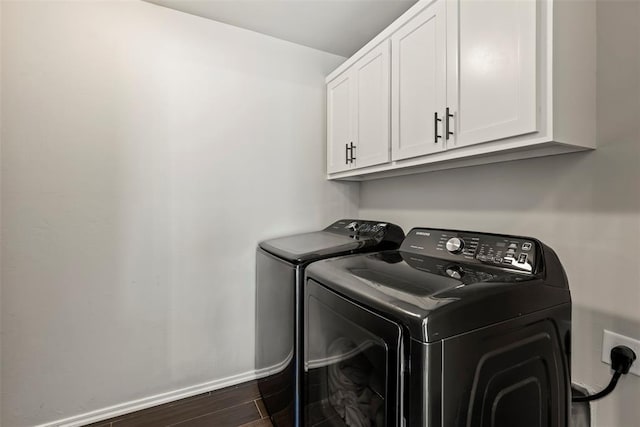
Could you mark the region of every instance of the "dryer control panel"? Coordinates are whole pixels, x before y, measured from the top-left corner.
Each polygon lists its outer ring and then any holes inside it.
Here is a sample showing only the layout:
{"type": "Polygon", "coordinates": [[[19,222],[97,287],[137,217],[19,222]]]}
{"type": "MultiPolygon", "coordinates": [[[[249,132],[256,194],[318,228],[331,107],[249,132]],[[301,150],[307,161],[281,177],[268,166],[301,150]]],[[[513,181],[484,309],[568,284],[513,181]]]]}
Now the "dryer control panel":
{"type": "Polygon", "coordinates": [[[534,239],[522,237],[462,231],[419,228],[414,228],[407,235],[401,246],[401,251],[467,263],[476,263],[513,270],[526,273],[536,273],[538,266],[538,259],[540,252],[539,244],[534,239]]]}

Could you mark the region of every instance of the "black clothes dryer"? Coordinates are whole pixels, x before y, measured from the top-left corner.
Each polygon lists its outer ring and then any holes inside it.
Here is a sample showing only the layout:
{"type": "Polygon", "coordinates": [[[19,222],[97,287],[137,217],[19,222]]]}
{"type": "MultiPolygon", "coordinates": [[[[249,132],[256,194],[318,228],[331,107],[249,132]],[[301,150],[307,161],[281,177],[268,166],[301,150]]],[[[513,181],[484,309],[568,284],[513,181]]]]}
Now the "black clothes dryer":
{"type": "Polygon", "coordinates": [[[301,407],[302,339],[301,334],[303,298],[303,276],[305,268],[314,261],[342,255],[398,248],[405,235],[399,226],[385,222],[344,219],[333,223],[324,230],[264,241],[258,245],[256,257],[256,356],[255,363],[259,379],[258,386],[264,403],[275,426],[301,426],[301,407]]]}
{"type": "Polygon", "coordinates": [[[570,398],[569,336],[571,324],[571,300],[565,273],[553,249],[532,238],[448,230],[417,228],[410,231],[399,250],[341,257],[317,262],[308,267],[305,275],[304,368],[305,425],[359,426],[500,427],[556,427],[568,425],[570,398]]]}

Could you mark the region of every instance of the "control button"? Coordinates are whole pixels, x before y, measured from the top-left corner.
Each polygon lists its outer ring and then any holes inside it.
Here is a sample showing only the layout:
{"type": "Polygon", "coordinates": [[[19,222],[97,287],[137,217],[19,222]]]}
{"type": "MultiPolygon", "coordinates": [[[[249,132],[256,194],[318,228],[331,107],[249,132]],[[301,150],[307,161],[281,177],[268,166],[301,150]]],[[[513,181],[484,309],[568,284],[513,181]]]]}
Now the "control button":
{"type": "Polygon", "coordinates": [[[524,242],[522,246],[522,250],[527,251],[531,250],[532,246],[532,243],[530,242],[524,242]]]}
{"type": "Polygon", "coordinates": [[[495,257],[494,260],[497,263],[501,263],[503,260],[503,258],[499,257],[495,257]]]}
{"type": "Polygon", "coordinates": [[[503,260],[503,264],[506,264],[511,265],[513,260],[515,259],[511,258],[504,258],[503,260]]]}
{"type": "Polygon", "coordinates": [[[463,275],[463,272],[461,268],[457,266],[450,266],[452,267],[447,267],[445,271],[449,276],[455,279],[461,279],[463,275]]]}
{"type": "Polygon", "coordinates": [[[526,263],[528,255],[524,253],[519,254],[518,263],[526,263]]]}
{"type": "Polygon", "coordinates": [[[481,254],[477,256],[477,259],[481,261],[486,261],[486,256],[482,254],[481,254]]]}
{"type": "Polygon", "coordinates": [[[345,227],[346,228],[354,232],[356,232],[358,230],[359,224],[356,222],[352,222],[345,227]]]}
{"type": "Polygon", "coordinates": [[[513,248],[511,249],[517,249],[518,245],[516,243],[512,243],[508,246],[509,249],[513,248]]]}
{"type": "Polygon", "coordinates": [[[449,239],[446,244],[446,249],[450,252],[455,254],[461,252],[464,247],[464,241],[461,239],[456,237],[452,237],[454,238],[449,239]]]}

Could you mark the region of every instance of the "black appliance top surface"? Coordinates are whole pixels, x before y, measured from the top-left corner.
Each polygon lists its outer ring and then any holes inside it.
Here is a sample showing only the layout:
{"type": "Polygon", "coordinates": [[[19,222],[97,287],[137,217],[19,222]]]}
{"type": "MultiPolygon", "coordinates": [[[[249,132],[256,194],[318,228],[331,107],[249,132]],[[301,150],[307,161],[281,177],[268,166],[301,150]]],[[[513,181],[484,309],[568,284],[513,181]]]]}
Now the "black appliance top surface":
{"type": "Polygon", "coordinates": [[[417,228],[409,232],[400,249],[336,258],[312,264],[307,270],[307,277],[364,306],[406,326],[414,339],[426,342],[436,341],[453,335],[568,302],[570,297],[565,273],[553,250],[535,239],[519,237],[448,230],[417,228]],[[513,244],[517,244],[517,250],[510,251],[506,261],[504,256],[513,244]]]}
{"type": "Polygon", "coordinates": [[[349,254],[364,251],[392,249],[398,248],[404,236],[402,229],[396,225],[378,221],[368,221],[352,219],[344,219],[335,222],[323,230],[268,240],[260,243],[258,247],[284,260],[294,264],[300,264],[338,255],[349,254]]]}

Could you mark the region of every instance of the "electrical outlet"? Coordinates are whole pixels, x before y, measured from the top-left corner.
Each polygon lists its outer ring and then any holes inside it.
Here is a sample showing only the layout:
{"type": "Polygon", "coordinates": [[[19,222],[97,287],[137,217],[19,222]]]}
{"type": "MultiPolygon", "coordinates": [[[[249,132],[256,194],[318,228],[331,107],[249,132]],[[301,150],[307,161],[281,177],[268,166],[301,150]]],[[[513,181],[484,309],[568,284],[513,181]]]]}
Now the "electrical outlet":
{"type": "Polygon", "coordinates": [[[605,329],[603,336],[602,357],[602,361],[607,364],[611,364],[610,352],[612,348],[621,345],[627,346],[635,352],[637,358],[631,367],[630,373],[635,375],[640,376],[640,341],[632,338],[627,337],[605,329]]]}

